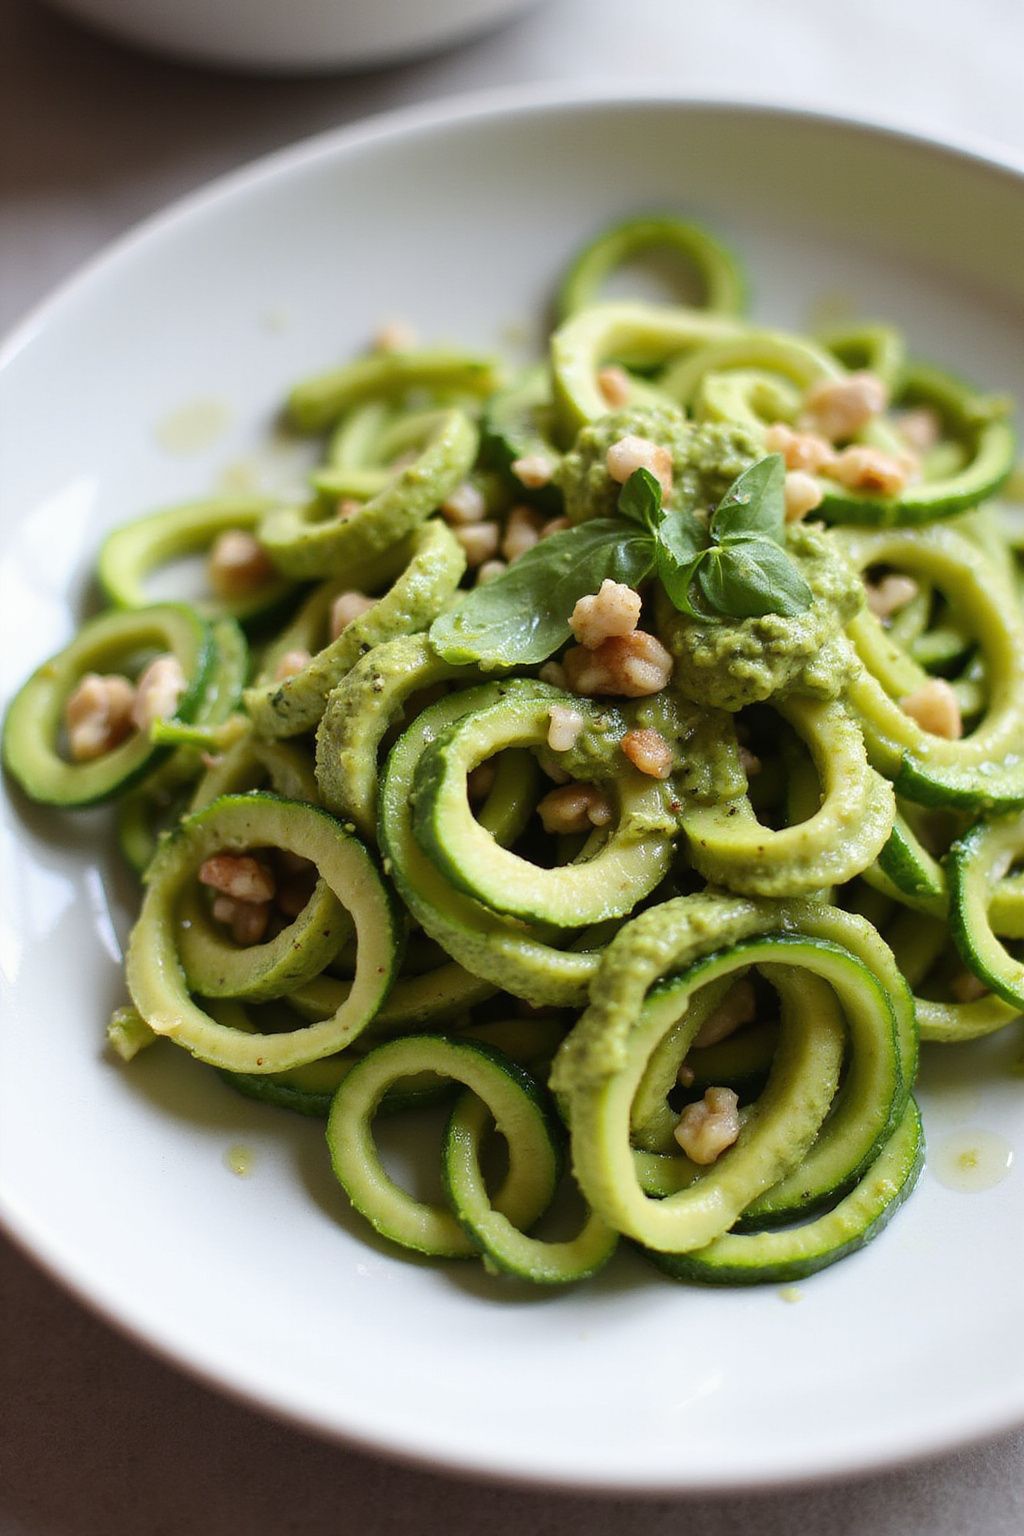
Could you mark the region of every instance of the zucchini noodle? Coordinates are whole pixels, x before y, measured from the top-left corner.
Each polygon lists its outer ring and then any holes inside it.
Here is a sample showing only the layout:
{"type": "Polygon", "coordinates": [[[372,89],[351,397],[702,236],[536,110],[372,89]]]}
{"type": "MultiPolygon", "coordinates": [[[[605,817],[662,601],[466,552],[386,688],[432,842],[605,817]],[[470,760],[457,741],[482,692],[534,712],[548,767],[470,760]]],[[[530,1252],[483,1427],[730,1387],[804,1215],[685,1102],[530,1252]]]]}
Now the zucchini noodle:
{"type": "Polygon", "coordinates": [[[117,843],[143,890],[125,961],[128,998],[106,1028],[121,1063],[164,1040],[185,1050],[254,1104],[322,1120],[340,1195],[399,1250],[482,1262],[489,1273],[552,1287],[587,1280],[629,1239],[672,1280],[713,1285],[785,1282],[823,1269],[874,1238],[914,1188],[925,1144],[913,1093],[919,1054],[1007,1028],[1024,1008],[1024,516],[998,499],[1016,455],[1010,404],[916,358],[898,328],[868,321],[810,336],[748,320],[742,267],[714,235],[672,214],[653,213],[612,225],[573,256],[557,287],[546,355],[515,371],[477,353],[426,347],[371,351],[295,384],[284,405],[292,428],[323,441],[303,497],[205,497],[142,515],[109,533],[98,550],[97,587],[108,606],[31,675],[7,709],[4,767],[28,799],[65,811],[116,800],[117,843]],[[442,1201],[415,1199],[386,1169],[373,1133],[376,1113],[436,1113],[442,1201]],[[206,589],[182,602],[151,602],[150,579],[188,558],[206,560],[206,589]],[[653,303],[628,286],[643,265],[670,284],[670,301],[653,303]]]}

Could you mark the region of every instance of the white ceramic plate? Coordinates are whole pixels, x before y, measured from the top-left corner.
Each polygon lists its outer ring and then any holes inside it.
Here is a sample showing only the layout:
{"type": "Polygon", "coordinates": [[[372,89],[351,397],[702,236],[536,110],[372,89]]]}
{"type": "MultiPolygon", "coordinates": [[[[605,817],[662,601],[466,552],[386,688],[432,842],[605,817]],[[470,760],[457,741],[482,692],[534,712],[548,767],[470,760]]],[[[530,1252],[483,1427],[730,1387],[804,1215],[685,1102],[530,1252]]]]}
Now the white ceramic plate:
{"type": "Polygon", "coordinates": [[[367,67],[453,45],[501,23],[533,0],[349,0],[328,5],[318,0],[174,0],[50,0],[55,5],[102,30],[136,44],[191,61],[250,70],[318,73],[329,69],[367,67]]]}
{"type": "MultiPolygon", "coordinates": [[[[630,1256],[572,1293],[523,1297],[471,1267],[410,1263],[372,1242],[332,1181],[319,1127],[239,1100],[210,1073],[164,1047],[122,1070],[103,1058],[102,1023],[122,994],[118,965],[132,894],[115,872],[104,814],[64,821],[6,804],[3,823],[2,964],[7,990],[0,1065],[0,1177],[5,1224],[53,1272],[136,1337],[230,1391],[324,1432],[439,1466],[599,1489],[738,1488],[879,1466],[994,1431],[1024,1417],[1024,1333],[1019,1326],[1024,1190],[1019,1168],[986,1193],[955,1194],[927,1172],[909,1205],[874,1247],[801,1286],[797,1305],[772,1288],[710,1292],[673,1286],[630,1256]],[[251,1177],[233,1177],[224,1154],[236,1142],[252,1150],[251,1177]]],[[[825,302],[900,321],[918,350],[1023,395],[1024,183],[1011,170],[908,137],[808,115],[661,100],[547,102],[516,97],[423,110],[315,141],[220,183],[124,241],[22,328],[3,356],[0,455],[4,511],[0,660],[6,690],[71,633],[101,531],[151,505],[199,493],[264,442],[287,383],[360,347],[381,317],[407,315],[428,335],[491,348],[540,314],[554,274],[583,236],[633,208],[679,206],[717,228],[749,261],[760,316],[800,326],[825,302]],[[190,433],[167,418],[202,396],[230,412],[223,433],[199,448],[218,413],[201,407],[191,455],[179,451],[190,433]]],[[[1013,1032],[928,1065],[925,1102],[932,1147],[965,1128],[1020,1138],[1022,1081],[1008,1072],[1022,1041],[1013,1032]]]]}

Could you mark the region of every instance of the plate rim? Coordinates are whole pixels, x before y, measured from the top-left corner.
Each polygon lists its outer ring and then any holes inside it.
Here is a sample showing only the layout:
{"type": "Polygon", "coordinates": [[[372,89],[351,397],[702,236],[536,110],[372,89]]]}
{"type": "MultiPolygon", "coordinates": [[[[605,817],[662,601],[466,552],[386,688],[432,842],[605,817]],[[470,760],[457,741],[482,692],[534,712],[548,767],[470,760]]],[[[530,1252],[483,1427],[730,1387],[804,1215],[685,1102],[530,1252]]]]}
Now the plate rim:
{"type": "MultiPolygon", "coordinates": [[[[592,79],[476,89],[382,111],[299,139],[212,178],[130,225],[72,270],[0,338],[0,383],[7,369],[90,285],[174,228],[221,202],[323,159],[352,155],[388,141],[481,120],[611,108],[664,108],[769,118],[851,132],[863,139],[900,144],[1005,180],[1024,194],[1024,155],[982,135],[938,133],[907,116],[842,112],[814,100],[794,101],[757,93],[690,93],[661,82],[624,84],[615,80],[592,79]]],[[[329,1442],[399,1464],[489,1484],[643,1498],[808,1488],[830,1481],[857,1478],[923,1462],[1007,1432],[1024,1424],[1024,1400],[1002,1403],[963,1427],[950,1426],[921,1440],[908,1435],[898,1444],[830,1454],[806,1469],[688,1476],[642,1474],[642,1481],[508,1467],[478,1454],[469,1459],[456,1448],[448,1455],[384,1439],[370,1431],[325,1423],[311,1411],[223,1372],[223,1367],[126,1315],[80,1262],[64,1251],[61,1239],[5,1191],[0,1170],[0,1229],[20,1252],[87,1310],[139,1348],[235,1403],[329,1442]]],[[[0,992],[13,993],[8,977],[0,972],[0,992]]]]}

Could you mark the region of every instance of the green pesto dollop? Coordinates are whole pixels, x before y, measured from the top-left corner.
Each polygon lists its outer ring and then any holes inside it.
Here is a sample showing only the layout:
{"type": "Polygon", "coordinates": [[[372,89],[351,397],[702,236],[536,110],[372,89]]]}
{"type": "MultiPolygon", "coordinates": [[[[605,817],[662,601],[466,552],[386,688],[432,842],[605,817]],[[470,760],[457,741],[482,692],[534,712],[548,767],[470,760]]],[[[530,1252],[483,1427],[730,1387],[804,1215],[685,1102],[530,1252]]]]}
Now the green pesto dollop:
{"type": "Polygon", "coordinates": [[[703,705],[733,711],[780,694],[799,693],[824,698],[838,697],[846,688],[857,663],[843,628],[863,604],[862,583],[825,531],[799,523],[786,529],[786,548],[814,594],[809,609],[792,617],[773,614],[739,620],[698,620],[676,611],[663,592],[658,595],[657,625],[660,638],[677,660],[672,682],[683,695],[703,705]]]}
{"type": "MultiPolygon", "coordinates": [[[[577,781],[598,782],[613,779],[623,766],[619,743],[628,729],[624,711],[609,698],[601,710],[596,716],[587,711],[584,726],[572,746],[565,750],[555,751],[546,746],[538,749],[537,756],[542,768],[555,770],[554,777],[560,772],[577,781]]],[[[573,708],[575,695],[565,693],[562,702],[566,708],[573,708]]]]}
{"type": "Polygon", "coordinates": [[[673,754],[671,784],[683,811],[686,805],[709,805],[733,799],[745,791],[746,781],[733,722],[727,713],[717,708],[702,708],[670,687],[658,694],[635,701],[626,710],[630,728],[656,730],[669,745],[673,754]]]}
{"type": "Polygon", "coordinates": [[[610,446],[631,434],[646,438],[671,450],[673,463],[673,491],[668,503],[701,508],[716,505],[735,478],[763,452],[754,436],[743,428],[721,423],[696,424],[687,421],[681,411],[667,403],[663,406],[651,406],[610,413],[583,428],[557,469],[555,478],[563,493],[566,514],[574,524],[595,517],[609,517],[615,513],[621,486],[610,477],[605,460],[610,446]]]}
{"type": "MultiPolygon", "coordinates": [[[[723,710],[703,708],[669,688],[649,697],[610,706],[592,723],[588,722],[571,748],[557,753],[545,747],[538,754],[542,766],[555,766],[574,780],[599,783],[617,779],[626,767],[620,746],[624,735],[632,729],[655,729],[672,749],[672,770],[666,782],[665,802],[671,825],[676,827],[688,806],[719,803],[744,793],[746,782],[732,720],[723,710]]],[[[565,700],[571,708],[571,694],[565,700]]]]}

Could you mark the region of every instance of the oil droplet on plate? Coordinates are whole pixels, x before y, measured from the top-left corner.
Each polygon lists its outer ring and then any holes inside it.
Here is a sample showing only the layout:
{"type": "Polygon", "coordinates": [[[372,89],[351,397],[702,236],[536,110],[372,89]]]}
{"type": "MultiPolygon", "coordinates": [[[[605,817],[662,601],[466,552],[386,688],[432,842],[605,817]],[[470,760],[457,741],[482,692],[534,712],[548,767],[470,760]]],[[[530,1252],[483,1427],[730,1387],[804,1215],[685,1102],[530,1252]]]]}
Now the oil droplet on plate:
{"type": "Polygon", "coordinates": [[[229,1171],[238,1177],[246,1177],[252,1172],[253,1154],[249,1148],[239,1144],[235,1144],[228,1148],[224,1155],[224,1162],[229,1171]]]}
{"type": "Polygon", "coordinates": [[[942,1140],[928,1158],[930,1170],[940,1183],[957,1192],[979,1192],[995,1186],[1006,1177],[1013,1163],[1014,1155],[1010,1142],[998,1134],[982,1130],[966,1129],[942,1140]]]}
{"type": "Polygon", "coordinates": [[[226,495],[247,495],[256,493],[260,488],[258,466],[251,460],[237,460],[225,466],[218,477],[216,489],[226,495]]]}
{"type": "Polygon", "coordinates": [[[230,423],[231,411],[225,402],[210,398],[197,398],[172,411],[158,422],[155,428],[156,441],[166,452],[177,455],[199,453],[210,447],[224,432],[230,423]]]}
{"type": "Polygon", "coordinates": [[[288,329],[291,319],[290,311],[282,306],[267,309],[260,318],[260,323],[263,329],[270,333],[281,333],[288,329]]]}

